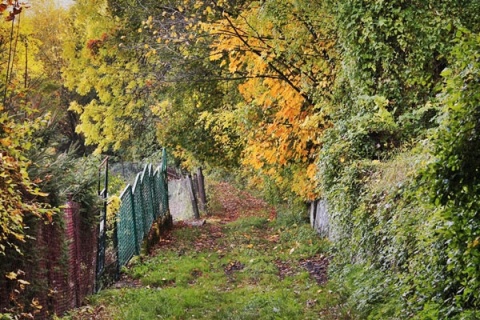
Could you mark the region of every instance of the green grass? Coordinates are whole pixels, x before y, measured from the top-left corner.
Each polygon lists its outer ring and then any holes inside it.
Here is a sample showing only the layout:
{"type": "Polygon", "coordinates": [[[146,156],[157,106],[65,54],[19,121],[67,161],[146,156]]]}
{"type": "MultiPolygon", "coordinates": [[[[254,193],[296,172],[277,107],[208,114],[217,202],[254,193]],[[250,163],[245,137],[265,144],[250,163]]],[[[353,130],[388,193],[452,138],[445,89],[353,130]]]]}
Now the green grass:
{"type": "MultiPolygon", "coordinates": [[[[317,237],[307,224],[294,223],[289,226],[284,222],[271,222],[265,217],[246,217],[226,224],[217,224],[213,221],[202,227],[174,229],[172,244],[165,247],[161,247],[150,257],[143,257],[124,270],[127,275],[142,285],[138,287],[105,290],[89,299],[89,310],[102,310],[95,319],[315,319],[353,319],[348,310],[342,307],[341,295],[336,292],[334,284],[319,285],[300,264],[300,260],[310,258],[323,253],[329,244],[317,237]],[[288,267],[288,273],[280,276],[279,264],[288,267]],[[204,244],[198,248],[198,243],[204,244]]],[[[76,310],[64,319],[88,319],[91,314],[83,315],[81,310],[76,310]]]]}

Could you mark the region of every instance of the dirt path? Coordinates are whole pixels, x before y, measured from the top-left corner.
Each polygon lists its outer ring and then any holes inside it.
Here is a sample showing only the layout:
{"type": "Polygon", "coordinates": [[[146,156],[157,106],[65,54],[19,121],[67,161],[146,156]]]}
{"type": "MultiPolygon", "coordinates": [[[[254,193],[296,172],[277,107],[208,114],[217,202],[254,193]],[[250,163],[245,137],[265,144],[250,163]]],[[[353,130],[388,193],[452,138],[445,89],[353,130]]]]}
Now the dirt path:
{"type": "MultiPolygon", "coordinates": [[[[225,235],[223,231],[223,225],[233,222],[241,218],[254,217],[263,217],[268,216],[268,221],[273,221],[276,217],[275,209],[264,201],[255,197],[249,192],[238,190],[229,183],[223,182],[213,185],[212,189],[215,195],[215,203],[211,204],[209,215],[206,219],[206,224],[199,226],[193,226],[187,221],[178,221],[174,224],[174,228],[165,234],[158,244],[156,248],[155,252],[162,252],[162,250],[177,250],[181,254],[187,251],[182,246],[182,242],[175,238],[175,231],[180,229],[189,228],[197,228],[199,232],[197,237],[193,243],[196,252],[207,250],[213,252],[229,252],[229,244],[220,240],[225,239],[225,235]]],[[[323,254],[299,260],[297,264],[307,270],[311,276],[319,284],[325,284],[327,280],[328,259],[323,254]]],[[[296,267],[277,259],[274,263],[278,269],[279,278],[282,279],[295,273],[296,267]]],[[[250,235],[250,237],[257,237],[272,243],[277,243],[279,239],[279,235],[272,230],[250,235]]],[[[243,269],[242,265],[235,261],[226,269],[235,270],[239,270],[243,269]]]]}

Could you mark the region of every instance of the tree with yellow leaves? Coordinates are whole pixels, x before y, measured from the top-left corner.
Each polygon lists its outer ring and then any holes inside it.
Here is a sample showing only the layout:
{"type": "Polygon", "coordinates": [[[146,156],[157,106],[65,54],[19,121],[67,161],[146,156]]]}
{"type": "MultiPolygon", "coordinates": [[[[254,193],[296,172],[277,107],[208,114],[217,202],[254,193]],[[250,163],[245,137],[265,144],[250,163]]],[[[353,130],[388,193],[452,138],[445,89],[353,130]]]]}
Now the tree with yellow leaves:
{"type": "Polygon", "coordinates": [[[97,151],[120,150],[132,147],[132,139],[139,137],[143,141],[152,141],[146,134],[154,124],[157,128],[157,143],[177,151],[179,157],[222,166],[243,165],[246,171],[255,170],[254,177],[266,177],[285,190],[293,191],[305,199],[316,198],[315,163],[323,129],[329,126],[328,113],[336,70],[335,39],[332,20],[321,3],[306,1],[198,1],[191,0],[163,1],[131,7],[124,1],[108,2],[94,6],[87,0],[78,2],[74,9],[77,13],[72,30],[76,30],[76,40],[71,42],[65,52],[69,65],[63,70],[67,86],[92,99],[86,104],[73,103],[71,109],[80,115],[81,123],[76,130],[85,135],[87,143],[98,145],[97,151]]]}

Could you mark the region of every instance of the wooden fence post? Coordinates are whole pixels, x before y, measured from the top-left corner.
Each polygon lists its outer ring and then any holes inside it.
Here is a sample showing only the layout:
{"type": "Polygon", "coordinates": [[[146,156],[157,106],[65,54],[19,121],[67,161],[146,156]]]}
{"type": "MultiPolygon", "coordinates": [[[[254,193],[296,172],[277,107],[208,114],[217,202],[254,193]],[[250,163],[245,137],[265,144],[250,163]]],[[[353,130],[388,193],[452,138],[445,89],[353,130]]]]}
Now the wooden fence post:
{"type": "Polygon", "coordinates": [[[197,171],[197,177],[198,189],[200,204],[200,208],[204,213],[206,210],[206,205],[207,201],[206,196],[204,178],[203,173],[201,167],[199,167],[197,171]]]}
{"type": "Polygon", "coordinates": [[[317,200],[312,200],[314,201],[310,202],[310,223],[312,228],[316,227],[315,226],[316,217],[317,213],[317,200]]]}
{"type": "Polygon", "coordinates": [[[200,219],[196,196],[194,191],[193,182],[191,176],[192,175],[187,175],[187,183],[189,191],[190,197],[192,203],[192,207],[194,214],[194,218],[196,219],[200,219]]]}

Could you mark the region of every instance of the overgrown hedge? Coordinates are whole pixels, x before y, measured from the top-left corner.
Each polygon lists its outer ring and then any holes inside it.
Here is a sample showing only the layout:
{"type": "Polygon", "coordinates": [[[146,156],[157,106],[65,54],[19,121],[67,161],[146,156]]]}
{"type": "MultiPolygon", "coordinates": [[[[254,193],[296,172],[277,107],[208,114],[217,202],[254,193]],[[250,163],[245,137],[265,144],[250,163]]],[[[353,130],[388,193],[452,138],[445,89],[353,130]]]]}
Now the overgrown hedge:
{"type": "Polygon", "coordinates": [[[342,279],[351,290],[349,300],[363,318],[474,319],[480,315],[480,242],[478,185],[479,169],[480,89],[479,75],[480,65],[480,25],[480,4],[468,1],[378,1],[347,0],[332,3],[332,14],[335,18],[342,58],[342,68],[337,80],[332,128],[325,133],[319,163],[322,194],[330,203],[334,233],[336,237],[332,275],[342,279]]]}

